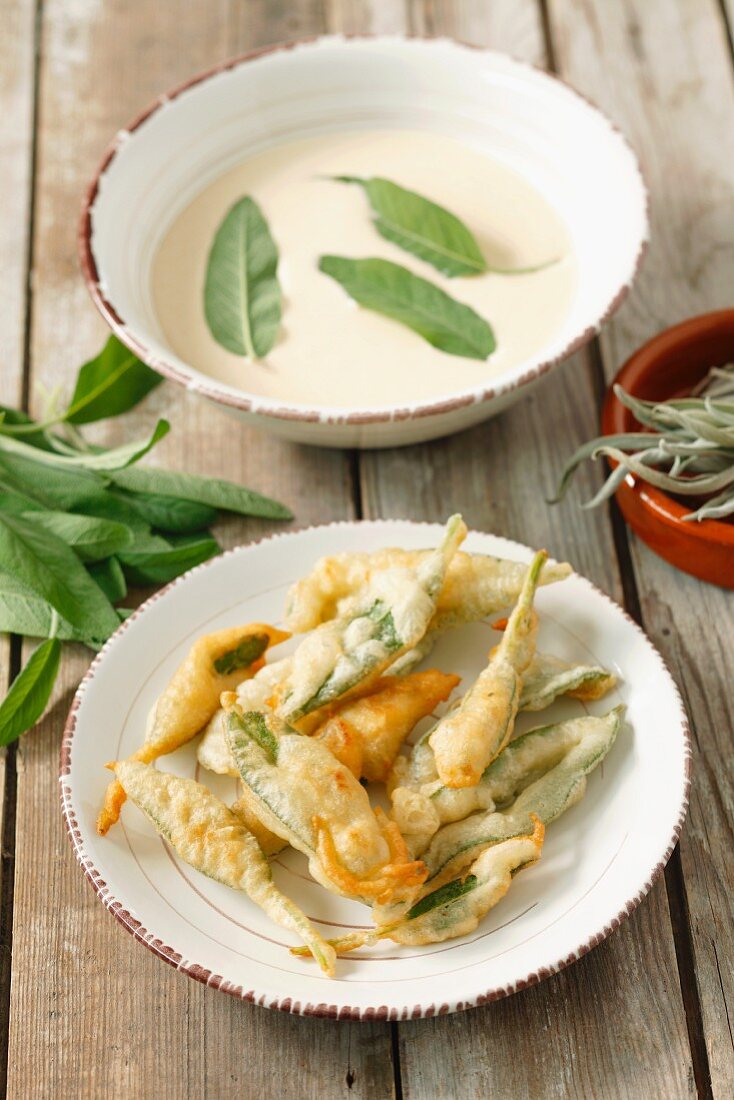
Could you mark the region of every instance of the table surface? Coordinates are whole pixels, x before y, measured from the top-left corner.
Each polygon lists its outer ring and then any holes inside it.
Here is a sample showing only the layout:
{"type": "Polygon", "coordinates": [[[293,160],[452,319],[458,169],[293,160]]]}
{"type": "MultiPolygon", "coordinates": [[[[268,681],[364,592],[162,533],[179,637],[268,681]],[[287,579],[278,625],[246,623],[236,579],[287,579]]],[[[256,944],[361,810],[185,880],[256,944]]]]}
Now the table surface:
{"type": "MultiPolygon", "coordinates": [[[[235,478],[294,505],[295,527],[358,516],[442,520],[449,500],[477,530],[491,530],[569,559],[641,622],[667,660],[684,694],[694,731],[694,779],[690,812],[678,849],[642,906],[609,939],[575,965],[519,995],[460,1015],[399,1024],[332,1022],[266,1011],[205,988],[168,968],[118,927],[84,881],[64,834],[56,791],[60,730],[89,653],[69,645],[50,713],[3,761],[2,868],[0,923],[0,1069],[11,1097],[188,1096],[371,1097],[662,1097],[734,1095],[734,919],[732,711],[731,676],[732,596],[667,567],[626,530],[615,509],[584,512],[573,503],[549,510],[542,502],[555,485],[563,458],[596,430],[605,383],[633,349],[658,330],[689,315],[731,305],[734,288],[734,90],[730,0],[209,0],[3,0],[0,45],[0,160],[4,176],[0,220],[0,261],[2,265],[0,402],[37,408],[39,387],[69,386],[78,365],[98,348],[105,334],[79,275],[75,227],[82,190],[110,135],[159,92],[227,56],[275,41],[338,30],[445,35],[500,49],[557,72],[609,113],[639,153],[652,196],[652,247],[634,291],[603,334],[502,417],[461,435],[410,449],[360,454],[298,447],[240,426],[168,383],[158,388],[137,413],[108,429],[111,443],[165,415],[174,429],[155,455],[169,466],[235,478]]],[[[259,536],[268,526],[240,519],[217,532],[228,546],[259,536]]],[[[25,659],[19,644],[2,644],[2,679],[25,659]]],[[[589,496],[601,472],[588,468],[579,479],[578,494],[589,496]]]]}

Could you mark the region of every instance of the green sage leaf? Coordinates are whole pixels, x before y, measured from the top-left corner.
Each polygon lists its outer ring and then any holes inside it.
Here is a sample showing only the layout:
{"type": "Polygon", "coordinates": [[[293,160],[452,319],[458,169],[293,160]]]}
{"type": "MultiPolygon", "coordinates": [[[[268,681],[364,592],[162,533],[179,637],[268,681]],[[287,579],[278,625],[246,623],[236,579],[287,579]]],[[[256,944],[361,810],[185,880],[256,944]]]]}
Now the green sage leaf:
{"type": "Polygon", "coordinates": [[[47,601],[65,619],[85,636],[106,637],[116,629],[119,622],[117,614],[99,588],[92,580],[75,554],[60,538],[25,517],[21,517],[0,512],[0,569],[10,574],[47,601]]]}
{"type": "Polygon", "coordinates": [[[237,670],[248,667],[266,651],[269,643],[269,636],[265,634],[255,634],[248,636],[236,647],[222,655],[214,661],[214,669],[220,675],[227,675],[237,670]]]}
{"type": "Polygon", "coordinates": [[[127,596],[127,585],[122,567],[118,559],[114,555],[103,560],[88,565],[89,574],[112,604],[127,596]]]}
{"type": "Polygon", "coordinates": [[[0,488],[14,492],[34,501],[38,507],[59,510],[75,508],[80,502],[96,497],[108,482],[103,475],[76,468],[62,468],[36,461],[35,456],[39,453],[33,448],[28,448],[32,455],[3,453],[0,448],[0,488]]]}
{"type": "Polygon", "coordinates": [[[218,343],[232,353],[254,359],[264,357],[273,346],[277,337],[281,315],[281,292],[277,277],[278,252],[267,223],[255,201],[249,197],[243,197],[231,208],[217,230],[208,259],[204,292],[204,310],[210,332],[218,343]]]}
{"type": "Polygon", "coordinates": [[[119,555],[125,574],[129,582],[141,586],[166,583],[197,565],[220,553],[222,549],[213,537],[209,536],[158,551],[143,551],[133,550],[119,555]]]}
{"type": "Polygon", "coordinates": [[[0,745],[5,746],[14,741],[35,724],[44,712],[57,676],[61,650],[61,643],[58,638],[52,638],[42,643],[33,653],[25,666],[14,680],[4,700],[0,705],[0,745]]]}
{"type": "Polygon", "coordinates": [[[82,451],[74,455],[43,451],[33,447],[19,439],[0,434],[0,451],[19,457],[32,460],[41,465],[54,467],[58,469],[72,469],[79,468],[94,471],[105,472],[120,469],[138,461],[142,457],[162,438],[168,433],[170,426],[166,420],[159,420],[151,436],[146,440],[134,441],[109,450],[82,451]]]}
{"type": "Polygon", "coordinates": [[[145,365],[124,345],[114,336],[110,336],[100,353],[80,368],[72,397],[63,419],[72,424],[85,424],[127,412],[163,381],[162,377],[145,365]]]}
{"type": "Polygon", "coordinates": [[[193,534],[211,526],[218,517],[217,509],[207,504],[157,494],[139,493],[129,496],[129,503],[148,524],[166,533],[175,534],[193,534]]]}
{"type": "Polygon", "coordinates": [[[130,528],[116,521],[56,511],[26,513],[26,518],[50,531],[70,547],[85,562],[95,562],[132,546],[134,542],[134,534],[130,528]]]}
{"type": "Polygon", "coordinates": [[[496,348],[493,330],[472,308],[452,298],[437,286],[419,277],[400,265],[378,258],[356,260],[337,256],[321,256],[318,268],[339,283],[358,304],[406,325],[438,349],[454,355],[485,361],[496,348]]]}
{"type": "Polygon", "coordinates": [[[406,916],[407,920],[415,919],[439,907],[449,904],[473,890],[477,884],[477,877],[469,874],[465,879],[452,880],[415,903],[406,916]]]}
{"type": "Polygon", "coordinates": [[[81,642],[93,649],[99,648],[106,637],[89,637],[60,617],[50,603],[31,589],[24,585],[15,577],[0,571],[0,632],[40,638],[51,637],[56,625],[56,635],[63,640],[72,640],[81,642]]]}
{"type": "Polygon", "coordinates": [[[287,507],[254,491],[229,481],[156,468],[139,466],[134,468],[117,471],[112,474],[113,481],[119,488],[135,493],[152,493],[196,502],[229,512],[270,519],[292,519],[292,513],[287,507]]]}
{"type": "Polygon", "coordinates": [[[40,424],[23,411],[0,405],[0,431],[6,430],[10,434],[14,434],[18,429],[22,430],[24,440],[35,447],[47,450],[52,449],[49,441],[40,424]]]}
{"type": "Polygon", "coordinates": [[[337,181],[362,186],[373,211],[373,224],[382,237],[430,264],[445,275],[451,277],[481,274],[489,269],[475,237],[460,219],[441,206],[413,191],[404,188],[386,179],[377,177],[367,178],[340,176],[337,181]]]}

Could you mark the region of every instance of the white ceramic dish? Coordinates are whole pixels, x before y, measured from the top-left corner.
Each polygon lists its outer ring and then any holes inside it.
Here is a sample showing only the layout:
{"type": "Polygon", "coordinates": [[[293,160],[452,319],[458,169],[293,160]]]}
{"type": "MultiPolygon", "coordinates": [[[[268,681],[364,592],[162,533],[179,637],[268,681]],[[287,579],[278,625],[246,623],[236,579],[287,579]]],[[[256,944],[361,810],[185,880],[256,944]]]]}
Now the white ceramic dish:
{"type": "MultiPolygon", "coordinates": [[[[289,937],[247,899],[182,865],[133,805],[125,804],[121,822],[103,839],[95,833],[95,819],[109,774],[103,763],[127,754],[140,744],[149,709],[197,634],[235,623],[281,617],[286,588],[322,554],[392,545],[423,547],[435,544],[441,529],[435,525],[390,521],[314,528],[241,548],[196,569],[154,597],[126,622],[96,659],[77,693],[63,738],[60,781],[63,812],[77,858],[100,898],[129,932],[170,964],[200,981],[256,1003],[297,1013],[339,1017],[404,1019],[467,1008],[524,988],[578,959],[618,926],[643,898],[672,852],[685,814],[689,788],[690,742],[680,696],[660,657],[641,630],[599,590],[578,575],[540,591],[541,647],[563,657],[597,661],[619,674],[619,688],[592,708],[599,712],[625,701],[629,719],[604,763],[591,775],[585,799],[549,828],[540,864],[522,874],[471,937],[420,949],[381,945],[338,961],[336,980],[325,979],[312,963],[289,955],[289,937]]],[[[275,859],[275,879],[328,934],[367,923],[365,907],[331,896],[307,878],[303,857],[292,851],[275,859]]],[[[480,622],[443,637],[430,659],[432,665],[460,673],[468,683],[482,667],[492,629],[480,622]]],[[[530,550],[492,535],[471,534],[468,549],[527,561],[530,550]]],[[[160,767],[190,776],[197,773],[194,745],[160,761],[160,767]]],[[[226,797],[234,795],[235,782],[201,772],[200,777],[226,797]]],[[[583,713],[580,703],[555,703],[553,715],[583,713]]],[[[544,724],[547,713],[522,717],[527,726],[544,724]]]]}
{"type": "Polygon", "coordinates": [[[415,443],[465,428],[497,413],[597,332],[625,296],[639,268],[647,237],[647,197],[636,158],[622,136],[600,112],[557,79],[502,54],[442,40],[330,37],[256,52],[197,77],[160,98],[116,136],[92,182],[83,210],[80,237],[82,267],[93,299],[113,330],[154,369],[260,426],[297,441],[338,446],[378,447],[415,443]],[[280,403],[228,386],[193,369],[168,347],[152,306],[151,267],[158,243],[179,212],[209,183],[250,154],[292,139],[337,131],[378,128],[428,129],[469,143],[522,174],[552,205],[566,224],[578,261],[578,287],[573,305],[555,337],[539,353],[487,381],[486,388],[448,392],[444,398],[403,407],[329,408],[280,403]]]}

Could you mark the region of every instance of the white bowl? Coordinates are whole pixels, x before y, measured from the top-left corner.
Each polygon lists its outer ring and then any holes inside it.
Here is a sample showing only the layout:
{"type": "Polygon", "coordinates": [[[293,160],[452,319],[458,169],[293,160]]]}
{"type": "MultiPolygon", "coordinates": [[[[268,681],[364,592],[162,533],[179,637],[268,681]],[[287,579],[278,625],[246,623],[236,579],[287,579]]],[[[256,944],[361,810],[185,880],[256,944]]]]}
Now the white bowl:
{"type": "Polygon", "coordinates": [[[80,237],[82,267],[93,299],[116,334],[156,371],[264,428],[296,441],[335,446],[381,447],[415,443],[469,427],[507,407],[544,374],[589,340],[619,305],[639,269],[647,238],[647,194],[636,158],[623,137],[599,111],[557,79],[505,55],[444,40],[330,37],[254,52],[193,79],[159,99],[116,136],[92,182],[83,210],[80,237]],[[470,143],[520,173],[547,199],[566,225],[578,263],[578,286],[569,313],[555,337],[536,354],[489,380],[486,387],[452,391],[444,398],[401,407],[321,408],[299,403],[279,403],[212,379],[186,363],[168,346],[152,305],[151,270],[157,247],[174,218],[208,184],[249,155],[293,139],[358,128],[413,128],[445,133],[470,143]]]}

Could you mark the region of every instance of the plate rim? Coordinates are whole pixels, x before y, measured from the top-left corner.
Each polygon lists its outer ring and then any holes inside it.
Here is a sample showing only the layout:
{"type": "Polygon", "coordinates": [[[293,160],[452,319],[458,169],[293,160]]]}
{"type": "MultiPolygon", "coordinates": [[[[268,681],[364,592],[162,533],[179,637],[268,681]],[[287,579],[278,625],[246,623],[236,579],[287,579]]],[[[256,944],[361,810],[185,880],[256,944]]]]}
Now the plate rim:
{"type": "MultiPolygon", "coordinates": [[[[101,664],[132,622],[141,617],[157,600],[192,576],[218,563],[223,559],[276,540],[291,539],[312,531],[324,532],[335,528],[388,527],[398,524],[419,528],[440,527],[438,523],[395,518],[361,520],[344,520],[273,533],[231,548],[179,576],[155,592],[121,623],[95,656],[76,690],[64,727],[59,754],[59,792],[62,815],[74,856],[99,899],[126,931],[158,957],[178,971],[209,987],[225,992],[245,1002],[297,1015],[363,1021],[385,1020],[394,1021],[423,1018],[463,1011],[499,1000],[537,984],[576,962],[609,936],[634,912],[661,876],[679,839],[689,806],[692,776],[692,738],[689,720],[679,687],[662,655],[647,634],[625,609],[594,583],[574,570],[574,574],[582,579],[634,628],[669,678],[680,717],[683,742],[683,786],[676,820],[666,847],[642,884],[613,918],[567,955],[509,984],[491,987],[471,1000],[457,1000],[389,1008],[385,1005],[363,1007],[307,1002],[288,996],[282,998],[242,986],[194,961],[187,959],[148,930],[109,889],[102,874],[86,851],[73,800],[73,790],[65,782],[71,772],[71,753],[78,715],[87,688],[101,664]]],[[[470,529],[469,534],[489,535],[513,546],[532,551],[526,544],[491,533],[470,529]]]]}

